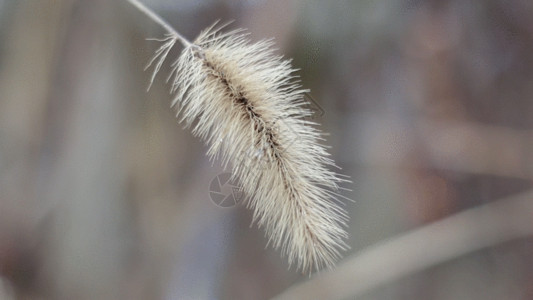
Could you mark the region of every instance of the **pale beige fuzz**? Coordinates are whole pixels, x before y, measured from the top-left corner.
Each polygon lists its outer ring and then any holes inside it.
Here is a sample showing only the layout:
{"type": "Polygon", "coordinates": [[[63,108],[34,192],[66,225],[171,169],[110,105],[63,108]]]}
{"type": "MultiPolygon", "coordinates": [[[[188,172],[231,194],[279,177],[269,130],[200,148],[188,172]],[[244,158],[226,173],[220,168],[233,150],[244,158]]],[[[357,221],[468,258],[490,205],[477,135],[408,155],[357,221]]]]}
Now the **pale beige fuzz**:
{"type": "MultiPolygon", "coordinates": [[[[347,248],[345,241],[347,234],[344,228],[348,218],[343,208],[339,206],[338,183],[344,181],[330,168],[335,166],[320,142],[322,135],[306,117],[311,115],[304,99],[305,90],[301,89],[289,61],[274,54],[271,41],[249,42],[241,29],[222,34],[214,25],[201,33],[193,43],[186,45],[178,59],[173,63],[170,77],[171,91],[176,94],[171,106],[178,106],[178,118],[209,146],[208,154],[211,159],[220,159],[225,167],[231,166],[233,175],[240,183],[247,198],[246,205],[254,211],[254,221],[265,230],[270,244],[281,250],[290,264],[305,272],[332,266],[340,256],[340,251],[347,248]]],[[[176,39],[173,35],[168,35],[150,63],[156,65],[152,80],[163,64],[176,39]]]]}

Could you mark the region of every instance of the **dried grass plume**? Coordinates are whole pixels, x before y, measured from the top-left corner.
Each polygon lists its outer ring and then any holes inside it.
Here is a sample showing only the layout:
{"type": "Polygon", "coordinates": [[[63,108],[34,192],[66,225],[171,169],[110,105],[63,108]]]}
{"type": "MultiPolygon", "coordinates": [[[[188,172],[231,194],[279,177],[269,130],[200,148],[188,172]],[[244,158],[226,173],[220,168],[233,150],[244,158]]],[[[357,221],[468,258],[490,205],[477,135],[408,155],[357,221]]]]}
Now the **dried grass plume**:
{"type": "Polygon", "coordinates": [[[215,24],[202,32],[193,42],[189,42],[156,15],[136,0],[127,0],[163,26],[168,32],[149,64],[154,68],[151,83],[165,62],[170,51],[178,41],[185,46],[178,58],[171,64],[172,70],[168,78],[174,98],[171,107],[177,107],[177,117],[209,146],[208,154],[211,159],[221,159],[225,167],[229,165],[248,199],[245,204],[253,210],[255,222],[265,229],[269,242],[287,257],[290,264],[305,272],[332,266],[340,256],[340,251],[347,249],[345,228],[348,217],[339,202],[338,185],[344,179],[329,169],[335,165],[320,142],[322,135],[306,117],[311,115],[304,99],[305,91],[300,86],[289,61],[275,54],[272,47],[273,43],[268,40],[251,43],[242,29],[222,33],[215,24]]]}

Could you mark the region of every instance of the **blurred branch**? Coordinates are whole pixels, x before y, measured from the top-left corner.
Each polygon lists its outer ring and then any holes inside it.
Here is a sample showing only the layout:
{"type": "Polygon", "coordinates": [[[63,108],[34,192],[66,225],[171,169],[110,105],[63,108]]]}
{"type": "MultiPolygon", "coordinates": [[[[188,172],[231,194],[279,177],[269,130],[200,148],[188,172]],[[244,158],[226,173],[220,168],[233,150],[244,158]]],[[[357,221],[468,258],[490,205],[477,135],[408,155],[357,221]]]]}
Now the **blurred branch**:
{"type": "Polygon", "coordinates": [[[380,114],[374,116],[362,115],[357,118],[364,120],[361,126],[369,133],[371,138],[364,137],[365,141],[359,152],[362,160],[365,164],[374,164],[392,167],[423,168],[430,167],[438,169],[477,174],[483,174],[526,179],[533,179],[533,163],[529,154],[533,148],[533,131],[499,126],[493,126],[481,123],[460,121],[435,121],[422,118],[416,122],[417,131],[413,133],[400,122],[380,114]],[[413,144],[418,142],[414,139],[421,140],[426,160],[423,165],[417,165],[412,162],[406,163],[406,159],[412,151],[413,144]]]}
{"type": "Polygon", "coordinates": [[[426,122],[418,124],[424,139],[424,143],[432,165],[438,168],[474,173],[495,175],[529,179],[533,178],[533,164],[528,155],[533,146],[533,132],[526,130],[519,130],[501,127],[484,125],[478,123],[464,122],[426,122]]]}
{"type": "Polygon", "coordinates": [[[370,290],[395,280],[486,247],[494,246],[504,242],[533,235],[533,190],[461,212],[431,224],[391,239],[361,252],[352,257],[347,259],[334,270],[329,272],[325,272],[306,282],[293,286],[274,299],[333,299],[352,298],[362,295],[370,290]]]}

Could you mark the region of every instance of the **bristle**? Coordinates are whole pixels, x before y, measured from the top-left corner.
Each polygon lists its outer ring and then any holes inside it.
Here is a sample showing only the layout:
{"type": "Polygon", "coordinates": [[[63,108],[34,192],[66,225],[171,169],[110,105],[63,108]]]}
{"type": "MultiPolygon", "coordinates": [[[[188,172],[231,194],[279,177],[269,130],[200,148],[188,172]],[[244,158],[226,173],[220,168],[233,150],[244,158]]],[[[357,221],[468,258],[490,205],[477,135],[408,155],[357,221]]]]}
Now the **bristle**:
{"type": "MultiPolygon", "coordinates": [[[[322,134],[305,119],[313,113],[305,108],[304,91],[300,86],[289,61],[275,54],[270,40],[250,43],[241,29],[222,34],[214,25],[201,33],[191,46],[185,47],[177,60],[172,64],[171,81],[171,92],[176,94],[171,106],[177,106],[180,120],[209,145],[208,155],[212,159],[220,158],[224,166],[231,165],[233,175],[240,183],[244,192],[248,197],[246,205],[253,210],[253,220],[265,229],[269,244],[278,249],[288,258],[288,262],[305,272],[332,266],[340,256],[340,250],[347,249],[345,228],[348,217],[343,208],[338,205],[338,183],[345,181],[328,169],[334,165],[323,145],[319,144],[322,134]]],[[[163,39],[164,44],[157,52],[151,63],[156,62],[154,77],[173,44],[163,39]]]]}

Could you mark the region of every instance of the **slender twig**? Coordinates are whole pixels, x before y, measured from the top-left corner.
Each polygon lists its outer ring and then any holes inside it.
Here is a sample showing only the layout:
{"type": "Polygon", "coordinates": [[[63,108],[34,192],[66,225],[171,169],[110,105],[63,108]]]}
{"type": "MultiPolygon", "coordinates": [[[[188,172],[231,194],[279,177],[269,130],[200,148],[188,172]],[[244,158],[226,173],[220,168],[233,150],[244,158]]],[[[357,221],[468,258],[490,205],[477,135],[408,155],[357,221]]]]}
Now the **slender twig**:
{"type": "Polygon", "coordinates": [[[153,11],[142,3],[137,0],[127,0],[139,10],[145,14],[150,18],[163,27],[167,31],[183,44],[183,46],[188,47],[192,46],[192,43],[190,42],[173,28],[168,22],[163,19],[153,11]]]}
{"type": "Polygon", "coordinates": [[[290,288],[274,299],[352,299],[389,282],[478,250],[508,241],[533,235],[533,190],[525,193],[513,196],[461,212],[431,224],[391,239],[361,252],[341,263],[336,270],[323,273],[308,281],[290,288]]]}

